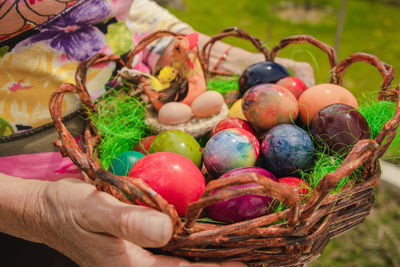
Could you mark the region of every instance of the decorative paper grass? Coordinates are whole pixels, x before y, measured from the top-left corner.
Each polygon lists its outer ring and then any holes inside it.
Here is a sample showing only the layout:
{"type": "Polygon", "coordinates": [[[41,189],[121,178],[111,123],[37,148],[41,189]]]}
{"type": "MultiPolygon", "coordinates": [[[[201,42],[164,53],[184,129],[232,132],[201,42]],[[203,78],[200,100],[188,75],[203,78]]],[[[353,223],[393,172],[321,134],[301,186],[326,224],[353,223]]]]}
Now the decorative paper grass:
{"type": "Polygon", "coordinates": [[[124,92],[124,89],[118,89],[110,92],[98,101],[97,112],[89,114],[89,117],[98,130],[102,138],[100,145],[97,148],[99,155],[101,165],[107,170],[112,159],[121,153],[132,149],[135,144],[144,137],[151,134],[149,127],[144,123],[145,107],[140,102],[138,97],[130,96],[124,92]]]}
{"type": "MultiPolygon", "coordinates": [[[[375,138],[378,134],[387,121],[393,118],[398,103],[386,101],[379,101],[375,99],[371,98],[365,98],[360,104],[358,111],[365,117],[369,124],[371,133],[371,138],[375,138]]],[[[394,157],[399,158],[400,154],[399,147],[400,149],[400,134],[398,130],[397,133],[390,146],[389,150],[394,157]]]]}
{"type": "Polygon", "coordinates": [[[239,90],[238,79],[239,76],[232,76],[228,77],[220,76],[214,76],[216,77],[210,78],[207,82],[207,90],[213,90],[218,92],[222,94],[222,95],[232,90],[239,90]]]}

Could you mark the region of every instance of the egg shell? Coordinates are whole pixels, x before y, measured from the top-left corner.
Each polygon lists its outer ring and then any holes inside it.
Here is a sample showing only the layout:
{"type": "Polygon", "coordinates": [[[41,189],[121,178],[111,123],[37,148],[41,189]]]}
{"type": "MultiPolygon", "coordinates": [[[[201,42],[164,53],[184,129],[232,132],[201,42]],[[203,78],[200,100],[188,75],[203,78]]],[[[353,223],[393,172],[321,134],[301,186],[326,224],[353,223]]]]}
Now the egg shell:
{"type": "Polygon", "coordinates": [[[298,100],[299,104],[299,116],[302,122],[308,125],[311,121],[314,116],[322,109],[330,105],[335,104],[345,104],[357,109],[359,106],[357,101],[353,94],[345,88],[339,85],[324,83],[326,84],[321,84],[315,85],[309,88],[300,96],[298,100]]]}
{"type": "Polygon", "coordinates": [[[168,125],[174,125],[186,122],[192,118],[193,114],[191,108],[187,105],[183,103],[177,102],[169,102],[162,106],[158,113],[158,120],[162,123],[168,125]]]}
{"type": "Polygon", "coordinates": [[[298,113],[298,103],[294,95],[287,89],[278,85],[269,83],[259,84],[247,90],[243,96],[242,107],[243,113],[256,131],[261,133],[279,124],[290,123],[296,120],[298,113]]]}
{"type": "Polygon", "coordinates": [[[276,84],[286,88],[293,93],[294,97],[295,96],[297,100],[303,92],[308,88],[306,84],[300,79],[296,77],[292,76],[288,76],[281,79],[277,82],[276,83],[276,84]]]}
{"type": "Polygon", "coordinates": [[[228,114],[228,117],[237,118],[247,121],[247,119],[243,113],[242,106],[242,100],[241,98],[237,100],[231,107],[228,114]]]}
{"type": "Polygon", "coordinates": [[[224,98],[219,92],[215,91],[206,91],[200,95],[192,102],[191,107],[193,114],[197,117],[208,117],[214,114],[218,114],[219,113],[224,102],[224,98]]]}

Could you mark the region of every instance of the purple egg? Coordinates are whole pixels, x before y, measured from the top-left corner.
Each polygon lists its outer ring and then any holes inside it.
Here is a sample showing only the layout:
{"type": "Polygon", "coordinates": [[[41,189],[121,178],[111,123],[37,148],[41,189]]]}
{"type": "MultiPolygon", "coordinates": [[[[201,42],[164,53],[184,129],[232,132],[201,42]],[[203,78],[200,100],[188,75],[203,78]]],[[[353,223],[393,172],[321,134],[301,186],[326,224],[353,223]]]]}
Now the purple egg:
{"type": "Polygon", "coordinates": [[[370,139],[370,131],[368,123],[364,116],[352,107],[344,104],[333,104],[320,110],[313,118],[310,125],[312,135],[313,135],[317,142],[325,144],[334,151],[341,153],[347,153],[355,143],[362,139],[370,139]]]}
{"type": "MultiPolygon", "coordinates": [[[[237,222],[254,218],[267,214],[271,211],[271,206],[272,198],[267,196],[255,195],[242,195],[244,196],[235,197],[212,205],[206,208],[209,217],[214,220],[229,223],[237,222]]],[[[278,180],[271,172],[259,167],[242,167],[227,172],[218,178],[229,178],[253,172],[264,176],[276,181],[278,180]]],[[[258,186],[260,185],[255,183],[231,186],[230,188],[244,188],[258,186]]]]}

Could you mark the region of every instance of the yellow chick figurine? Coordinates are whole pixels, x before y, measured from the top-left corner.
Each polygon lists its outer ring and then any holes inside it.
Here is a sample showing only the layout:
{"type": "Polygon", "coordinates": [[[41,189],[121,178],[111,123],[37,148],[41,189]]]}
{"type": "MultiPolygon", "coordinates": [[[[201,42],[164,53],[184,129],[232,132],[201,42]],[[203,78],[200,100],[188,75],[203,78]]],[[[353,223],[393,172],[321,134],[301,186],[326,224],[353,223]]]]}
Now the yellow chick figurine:
{"type": "Polygon", "coordinates": [[[158,75],[157,78],[161,85],[161,87],[158,87],[152,86],[156,89],[154,90],[160,91],[165,89],[169,87],[171,82],[175,79],[176,79],[178,71],[174,68],[170,66],[165,66],[160,70],[158,75]]]}

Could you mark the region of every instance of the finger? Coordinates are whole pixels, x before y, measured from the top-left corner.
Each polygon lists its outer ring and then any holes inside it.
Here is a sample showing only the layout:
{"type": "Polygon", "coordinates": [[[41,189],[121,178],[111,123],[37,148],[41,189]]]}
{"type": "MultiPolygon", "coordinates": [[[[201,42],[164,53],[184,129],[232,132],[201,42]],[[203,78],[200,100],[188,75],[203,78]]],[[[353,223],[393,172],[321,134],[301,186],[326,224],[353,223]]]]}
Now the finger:
{"type": "Polygon", "coordinates": [[[123,203],[119,201],[110,195],[103,192],[94,191],[82,201],[77,220],[81,226],[88,231],[102,233],[107,233],[122,238],[142,247],[160,247],[166,245],[172,236],[172,223],[170,217],[153,209],[136,205],[131,205],[123,203]]]}

